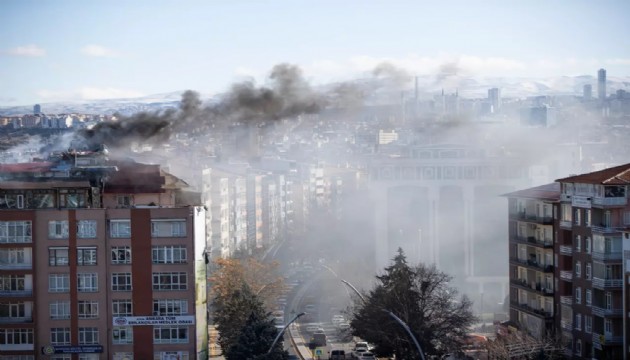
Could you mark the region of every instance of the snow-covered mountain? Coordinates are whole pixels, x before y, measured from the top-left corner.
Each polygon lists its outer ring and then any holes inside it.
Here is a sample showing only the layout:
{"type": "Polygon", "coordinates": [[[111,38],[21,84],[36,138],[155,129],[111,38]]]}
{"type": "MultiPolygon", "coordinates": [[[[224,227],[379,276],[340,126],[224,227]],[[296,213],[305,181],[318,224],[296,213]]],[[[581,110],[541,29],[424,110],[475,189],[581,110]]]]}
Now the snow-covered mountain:
{"type": "MultiPolygon", "coordinates": [[[[488,88],[499,88],[503,98],[520,98],[539,95],[572,95],[581,96],[584,84],[591,84],[593,89],[593,96],[597,96],[597,78],[589,75],[575,76],[564,76],[545,78],[472,77],[457,75],[453,75],[437,79],[433,76],[418,76],[418,89],[421,97],[430,97],[441,92],[450,93],[457,91],[463,98],[486,98],[488,88]]],[[[42,112],[53,114],[73,113],[96,114],[108,114],[119,113],[127,115],[144,111],[154,111],[177,107],[183,91],[176,91],[136,98],[97,100],[75,102],[41,103],[42,112]]],[[[623,77],[607,77],[607,94],[612,94],[621,88],[630,92],[630,76],[623,77]]],[[[13,107],[0,107],[0,115],[8,116],[32,113],[32,106],[17,106],[13,107]]],[[[396,91],[405,90],[413,94],[415,84],[413,80],[396,91]]],[[[207,95],[201,94],[201,98],[205,101],[215,100],[207,95]]],[[[357,84],[362,82],[369,79],[357,80],[357,84]]],[[[328,87],[322,86],[322,90],[328,87]]]]}

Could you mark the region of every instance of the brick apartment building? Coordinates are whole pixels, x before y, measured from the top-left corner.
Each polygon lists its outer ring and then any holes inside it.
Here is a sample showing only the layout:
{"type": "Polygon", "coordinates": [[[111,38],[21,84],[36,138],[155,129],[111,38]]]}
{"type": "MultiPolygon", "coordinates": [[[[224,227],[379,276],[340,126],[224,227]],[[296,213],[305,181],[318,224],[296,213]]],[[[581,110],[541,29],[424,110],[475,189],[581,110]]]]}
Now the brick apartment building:
{"type": "Polygon", "coordinates": [[[205,226],[205,208],[182,201],[181,181],[160,169],[159,165],[147,165],[124,161],[110,161],[103,152],[76,152],[59,154],[45,162],[0,165],[0,360],[54,359],[58,360],[127,359],[189,360],[207,358],[207,338],[205,226]]]}
{"type": "Polygon", "coordinates": [[[627,341],[630,334],[628,293],[630,266],[630,206],[628,199],[630,180],[630,163],[595,172],[558,179],[556,183],[506,194],[509,199],[510,225],[510,319],[520,324],[521,328],[535,337],[560,336],[566,345],[565,353],[569,358],[626,359],[630,354],[627,341]]]}

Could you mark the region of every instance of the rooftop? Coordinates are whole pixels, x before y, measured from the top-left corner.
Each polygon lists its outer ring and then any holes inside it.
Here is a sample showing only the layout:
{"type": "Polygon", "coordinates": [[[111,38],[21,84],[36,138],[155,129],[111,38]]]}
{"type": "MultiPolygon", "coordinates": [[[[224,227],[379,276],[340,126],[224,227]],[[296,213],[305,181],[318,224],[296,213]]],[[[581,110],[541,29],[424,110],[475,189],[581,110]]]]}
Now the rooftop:
{"type": "Polygon", "coordinates": [[[602,170],[584,174],[572,176],[568,177],[555,180],[562,183],[581,183],[590,184],[613,185],[625,185],[630,184],[630,163],[602,170]]]}
{"type": "Polygon", "coordinates": [[[505,194],[503,196],[511,198],[523,198],[543,200],[550,201],[559,201],[560,197],[560,183],[555,182],[552,183],[517,191],[505,194]]]}

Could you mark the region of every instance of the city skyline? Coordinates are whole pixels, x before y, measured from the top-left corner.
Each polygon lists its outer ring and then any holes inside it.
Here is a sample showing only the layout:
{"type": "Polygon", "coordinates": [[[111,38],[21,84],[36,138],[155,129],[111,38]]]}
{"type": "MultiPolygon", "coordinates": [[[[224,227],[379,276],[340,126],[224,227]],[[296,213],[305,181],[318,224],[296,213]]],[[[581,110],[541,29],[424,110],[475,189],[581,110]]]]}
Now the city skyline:
{"type": "Polygon", "coordinates": [[[293,3],[285,1],[248,2],[234,3],[187,1],[182,4],[163,1],[125,3],[100,1],[85,3],[71,0],[50,2],[10,1],[0,3],[0,18],[5,25],[0,36],[0,79],[5,85],[0,92],[0,106],[18,106],[39,103],[137,97],[190,89],[209,94],[225,91],[231,83],[252,77],[260,83],[274,64],[286,62],[300,66],[306,78],[315,84],[346,80],[369,75],[378,64],[388,62],[414,75],[438,75],[447,68],[465,76],[521,77],[595,75],[598,68],[606,68],[610,77],[630,75],[630,48],[624,45],[624,35],[630,27],[622,14],[630,12],[630,3],[619,1],[596,3],[581,1],[560,1],[550,4],[539,1],[506,4],[498,1],[487,1],[473,6],[461,1],[435,3],[399,1],[395,3],[349,1],[340,4],[326,1],[293,3]]]}

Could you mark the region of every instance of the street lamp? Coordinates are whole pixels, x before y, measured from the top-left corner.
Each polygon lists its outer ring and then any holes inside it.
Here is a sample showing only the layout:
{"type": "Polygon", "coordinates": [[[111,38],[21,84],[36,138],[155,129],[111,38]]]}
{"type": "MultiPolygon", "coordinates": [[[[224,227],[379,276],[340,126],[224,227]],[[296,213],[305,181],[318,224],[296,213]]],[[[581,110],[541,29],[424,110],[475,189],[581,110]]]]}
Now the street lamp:
{"type": "Polygon", "coordinates": [[[421,348],[419,343],[415,337],[406,323],[404,322],[398,317],[390,311],[386,309],[382,309],[382,311],[387,313],[401,325],[412,339],[420,355],[422,360],[425,360],[424,354],[421,348]]]}
{"type": "Polygon", "coordinates": [[[269,349],[267,353],[268,354],[270,354],[273,348],[276,344],[277,342],[284,332],[288,327],[289,326],[300,317],[306,314],[304,313],[306,312],[302,312],[298,314],[290,321],[289,321],[277,335],[269,349]]]}

